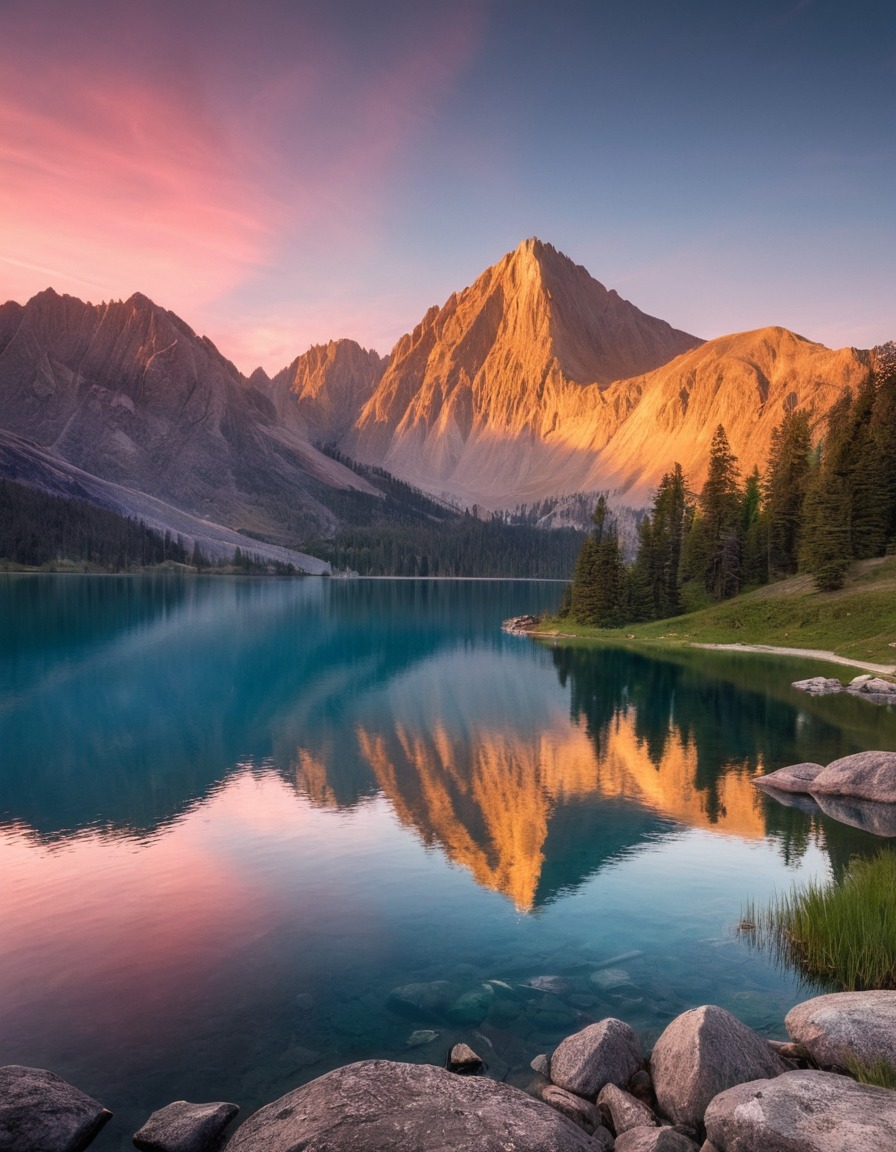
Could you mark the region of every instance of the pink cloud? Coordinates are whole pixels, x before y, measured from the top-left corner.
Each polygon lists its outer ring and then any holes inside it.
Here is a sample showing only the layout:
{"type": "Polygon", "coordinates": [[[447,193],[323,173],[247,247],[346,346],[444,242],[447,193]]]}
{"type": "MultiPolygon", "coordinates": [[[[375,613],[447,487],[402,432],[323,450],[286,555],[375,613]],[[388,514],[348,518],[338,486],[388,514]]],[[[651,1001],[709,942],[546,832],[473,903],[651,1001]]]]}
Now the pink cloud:
{"type": "MultiPolygon", "coordinates": [[[[5,47],[0,46],[0,297],[23,299],[48,285],[96,300],[142,291],[219,340],[229,356],[228,331],[241,346],[252,329],[251,358],[273,368],[282,354],[277,337],[265,348],[266,332],[283,326],[262,313],[299,310],[317,291],[312,279],[328,260],[322,296],[352,296],[355,264],[379,245],[383,209],[404,153],[417,144],[482,37],[482,4],[473,1],[431,14],[383,57],[357,63],[364,44],[345,44],[326,22],[313,28],[295,13],[296,52],[274,51],[270,42],[246,43],[252,21],[216,25],[199,51],[173,11],[151,14],[129,5],[110,16],[102,37],[88,23],[71,21],[67,41],[63,9],[39,3],[11,24],[5,47]]],[[[92,12],[97,24],[104,16],[102,4],[92,12]]],[[[316,336],[330,338],[333,322],[316,336]]]]}

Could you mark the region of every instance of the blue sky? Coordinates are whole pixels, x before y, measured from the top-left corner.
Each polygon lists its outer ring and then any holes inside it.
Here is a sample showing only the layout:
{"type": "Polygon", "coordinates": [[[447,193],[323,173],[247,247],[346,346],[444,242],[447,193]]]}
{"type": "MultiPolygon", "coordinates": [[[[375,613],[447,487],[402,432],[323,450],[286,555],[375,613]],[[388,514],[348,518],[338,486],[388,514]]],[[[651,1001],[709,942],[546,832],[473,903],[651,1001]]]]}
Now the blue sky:
{"type": "Polygon", "coordinates": [[[868,346],[896,336],[896,7],[869,2],[702,3],[470,0],[366,3],[272,0],[140,4],[127,0],[35,0],[30,5],[0,2],[0,297],[23,300],[48,285],[96,302],[143,291],[205,333],[246,372],[259,363],[273,371],[311,344],[346,335],[384,352],[423,315],[531,234],[550,242],[643,309],[702,337],[778,323],[831,346],[868,346]]]}

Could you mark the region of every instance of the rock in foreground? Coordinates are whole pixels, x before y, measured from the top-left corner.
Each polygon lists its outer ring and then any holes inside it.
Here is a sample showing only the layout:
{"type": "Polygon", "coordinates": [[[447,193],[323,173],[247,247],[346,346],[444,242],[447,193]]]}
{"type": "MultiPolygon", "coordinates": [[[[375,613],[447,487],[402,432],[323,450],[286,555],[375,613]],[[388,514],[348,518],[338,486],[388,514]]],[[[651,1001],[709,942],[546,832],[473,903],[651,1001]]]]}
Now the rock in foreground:
{"type": "Polygon", "coordinates": [[[785,1026],[792,1039],[806,1048],[816,1062],[822,1065],[847,1069],[855,1062],[867,1068],[882,1060],[896,1068],[896,991],[871,990],[823,995],[797,1005],[786,1015],[785,1026]]]}
{"type": "Polygon", "coordinates": [[[486,1079],[459,1077],[432,1065],[411,1065],[372,1059],[339,1068],[291,1092],[251,1116],[227,1144],[227,1152],[332,1152],[335,1148],[359,1152],[478,1152],[511,1148],[516,1152],[596,1152],[609,1146],[609,1139],[589,1136],[560,1113],[516,1089],[486,1079]]]}
{"type": "Polygon", "coordinates": [[[712,1005],[705,1005],[676,1017],[656,1041],[651,1058],[651,1068],[656,1096],[661,1112],[679,1124],[699,1125],[709,1104],[717,1094],[734,1085],[783,1073],[788,1067],[762,1037],[722,1008],[712,1005]]]}
{"type": "Polygon", "coordinates": [[[196,1104],[181,1100],[176,1101],[153,1113],[133,1138],[134,1145],[142,1152],[216,1152],[220,1147],[225,1129],[239,1112],[238,1105],[225,1102],[196,1104]]]}
{"type": "Polygon", "coordinates": [[[4,1152],[82,1152],[113,1115],[96,1101],[52,1072],[16,1065],[0,1067],[0,1149],[4,1152]]]}
{"type": "Polygon", "coordinates": [[[873,1152],[892,1152],[896,1147],[896,1094],[886,1089],[859,1084],[846,1077],[819,1071],[790,1071],[778,1077],[739,1085],[719,1094],[707,1108],[705,1120],[708,1140],[721,1152],[873,1152]]]}
{"type": "Polygon", "coordinates": [[[607,1018],[580,1031],[562,1041],[551,1058],[550,1071],[553,1083],[578,1095],[594,1100],[602,1088],[609,1083],[624,1087],[643,1062],[643,1055],[638,1037],[628,1024],[613,1018],[607,1018]]]}

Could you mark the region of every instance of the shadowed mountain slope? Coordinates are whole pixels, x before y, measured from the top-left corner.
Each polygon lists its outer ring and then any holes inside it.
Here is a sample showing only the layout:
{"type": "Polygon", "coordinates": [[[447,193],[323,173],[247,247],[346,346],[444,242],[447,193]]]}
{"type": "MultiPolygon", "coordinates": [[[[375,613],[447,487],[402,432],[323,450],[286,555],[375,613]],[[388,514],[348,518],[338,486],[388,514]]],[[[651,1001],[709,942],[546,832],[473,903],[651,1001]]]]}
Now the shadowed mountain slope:
{"type": "Polygon", "coordinates": [[[280,421],[270,394],[248,383],[207,338],[200,338],[181,320],[137,293],[128,300],[95,306],[46,290],[24,305],[6,304],[0,311],[0,427],[31,441],[50,456],[105,481],[154,497],[192,515],[284,545],[333,529],[337,520],[324,501],[334,487],[374,492],[368,483],[315,449],[297,426],[280,421]]]}

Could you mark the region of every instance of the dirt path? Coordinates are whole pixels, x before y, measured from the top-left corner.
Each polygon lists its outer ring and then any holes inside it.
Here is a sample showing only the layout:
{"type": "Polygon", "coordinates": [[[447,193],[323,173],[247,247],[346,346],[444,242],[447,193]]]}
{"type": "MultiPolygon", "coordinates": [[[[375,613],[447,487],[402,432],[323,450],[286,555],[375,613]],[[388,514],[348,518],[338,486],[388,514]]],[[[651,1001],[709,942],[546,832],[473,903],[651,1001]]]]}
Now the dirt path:
{"type": "Polygon", "coordinates": [[[774,654],[812,658],[827,662],[885,674],[896,674],[896,665],[879,664],[843,657],[829,651],[754,644],[691,643],[691,647],[716,650],[774,654]]]}

